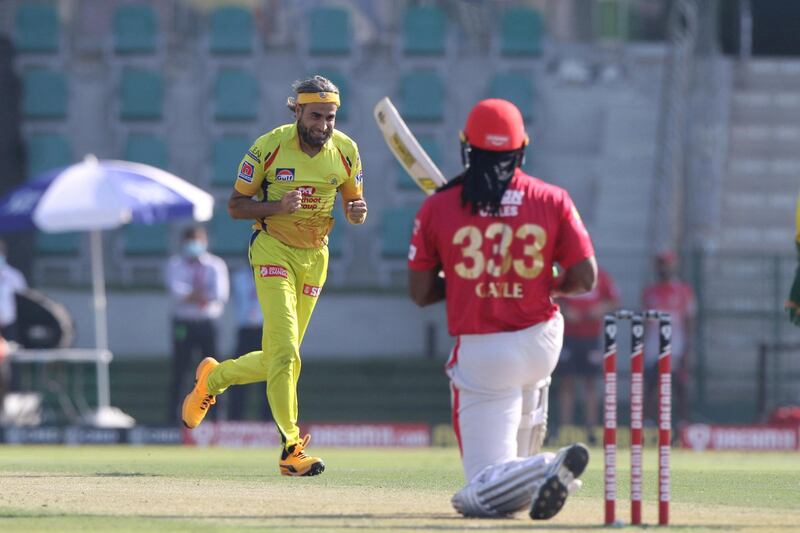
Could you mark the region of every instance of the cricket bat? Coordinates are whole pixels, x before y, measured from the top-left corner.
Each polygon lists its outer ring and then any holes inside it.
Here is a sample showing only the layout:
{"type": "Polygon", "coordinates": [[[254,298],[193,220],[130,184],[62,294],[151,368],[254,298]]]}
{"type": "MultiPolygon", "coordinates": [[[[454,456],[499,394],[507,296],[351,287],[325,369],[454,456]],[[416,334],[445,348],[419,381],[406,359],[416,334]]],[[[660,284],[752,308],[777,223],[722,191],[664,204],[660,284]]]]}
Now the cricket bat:
{"type": "Polygon", "coordinates": [[[437,188],[445,184],[447,180],[418,142],[388,97],[384,97],[376,105],[374,109],[374,116],[387,144],[394,155],[406,171],[423,191],[428,195],[433,194],[437,188]]]}

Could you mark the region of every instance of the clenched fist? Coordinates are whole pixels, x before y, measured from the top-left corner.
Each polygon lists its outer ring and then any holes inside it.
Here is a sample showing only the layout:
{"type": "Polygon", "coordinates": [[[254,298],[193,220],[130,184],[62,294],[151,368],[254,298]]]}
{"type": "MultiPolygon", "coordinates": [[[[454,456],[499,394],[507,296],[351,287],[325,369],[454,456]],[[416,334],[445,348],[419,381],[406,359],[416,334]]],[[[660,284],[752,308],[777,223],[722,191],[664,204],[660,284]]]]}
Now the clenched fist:
{"type": "Polygon", "coordinates": [[[291,214],[296,212],[301,207],[302,193],[298,190],[293,190],[288,192],[281,198],[280,202],[281,208],[283,213],[287,214],[291,214]]]}
{"type": "Polygon", "coordinates": [[[347,216],[351,223],[356,224],[360,224],[365,221],[367,214],[367,203],[363,200],[355,200],[347,203],[347,216]]]}

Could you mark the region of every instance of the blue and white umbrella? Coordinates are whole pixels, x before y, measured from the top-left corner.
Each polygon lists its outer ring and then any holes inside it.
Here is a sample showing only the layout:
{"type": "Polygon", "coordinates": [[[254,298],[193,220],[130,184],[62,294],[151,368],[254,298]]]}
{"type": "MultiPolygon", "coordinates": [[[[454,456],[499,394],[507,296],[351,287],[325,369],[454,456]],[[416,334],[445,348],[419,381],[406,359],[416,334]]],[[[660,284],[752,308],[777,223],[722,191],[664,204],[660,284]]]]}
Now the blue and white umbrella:
{"type": "MultiPolygon", "coordinates": [[[[95,341],[97,350],[108,350],[105,287],[101,232],[131,223],[151,224],[179,219],[192,219],[199,222],[209,221],[213,213],[213,197],[201,189],[174,175],[152,166],[124,161],[98,160],[92,156],[88,156],[83,162],[47,173],[18,187],[0,199],[0,233],[37,229],[49,233],[85,231],[90,233],[92,276],[95,316],[95,341]]],[[[109,406],[107,388],[98,400],[101,408],[109,406]]]]}

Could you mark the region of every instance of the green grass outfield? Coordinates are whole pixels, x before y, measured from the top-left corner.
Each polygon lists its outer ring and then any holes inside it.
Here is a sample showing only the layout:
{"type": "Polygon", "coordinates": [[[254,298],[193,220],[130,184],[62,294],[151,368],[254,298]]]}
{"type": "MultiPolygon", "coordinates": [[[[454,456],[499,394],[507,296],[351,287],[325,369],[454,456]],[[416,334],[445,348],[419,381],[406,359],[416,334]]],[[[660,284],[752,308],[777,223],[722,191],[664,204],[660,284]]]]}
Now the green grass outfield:
{"type": "MultiPolygon", "coordinates": [[[[310,449],[326,460],[327,470],[322,476],[311,478],[285,478],[278,475],[276,450],[167,447],[76,447],[0,446],[0,531],[142,531],[315,530],[319,531],[460,530],[519,530],[531,528],[563,531],[601,528],[602,518],[602,451],[594,448],[582,489],[552,521],[534,523],[523,514],[511,519],[481,520],[460,518],[449,505],[450,496],[462,483],[457,451],[452,448],[408,449],[310,449]]],[[[671,529],[699,531],[800,531],[800,453],[696,453],[673,450],[671,529]]],[[[656,522],[655,452],[648,449],[646,455],[644,521],[656,522]]],[[[620,471],[618,516],[628,521],[627,471],[620,471]]],[[[620,450],[619,462],[628,462],[627,452],[620,450]]]]}

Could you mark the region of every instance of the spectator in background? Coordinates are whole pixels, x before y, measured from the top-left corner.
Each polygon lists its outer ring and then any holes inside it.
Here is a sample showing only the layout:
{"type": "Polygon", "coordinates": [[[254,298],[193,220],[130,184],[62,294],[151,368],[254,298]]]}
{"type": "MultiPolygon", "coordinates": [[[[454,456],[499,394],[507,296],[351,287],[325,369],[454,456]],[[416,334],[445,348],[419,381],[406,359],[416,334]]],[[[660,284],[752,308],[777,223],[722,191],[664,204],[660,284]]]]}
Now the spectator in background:
{"type": "Polygon", "coordinates": [[[616,309],[619,301],[618,291],[610,275],[602,269],[598,269],[598,279],[596,287],[586,293],[562,298],[559,302],[565,322],[564,335],[564,343],[554,377],[558,380],[559,402],[559,426],[564,427],[574,425],[574,400],[577,393],[576,380],[583,393],[585,402],[584,422],[590,444],[595,444],[594,429],[598,423],[598,396],[596,388],[597,377],[601,374],[603,359],[601,344],[601,337],[604,315],[616,309]]]}
{"type": "MultiPolygon", "coordinates": [[[[239,269],[234,273],[232,283],[232,292],[237,328],[237,344],[233,353],[237,354],[253,352],[260,349],[262,342],[262,335],[263,317],[256,290],[252,266],[248,265],[239,269]]],[[[255,392],[260,399],[264,387],[259,384],[251,384],[239,387],[235,387],[228,391],[227,411],[228,419],[233,420],[240,420],[244,418],[245,400],[255,392]]]]}
{"type": "Polygon", "coordinates": [[[187,379],[194,380],[189,374],[203,357],[217,352],[217,322],[229,297],[229,280],[227,266],[223,260],[207,251],[208,243],[207,232],[202,226],[187,228],[183,233],[180,253],[171,257],[167,264],[165,277],[172,304],[172,372],[168,406],[168,423],[177,423],[181,392],[186,386],[187,379]]]}
{"type": "MultiPolygon", "coordinates": [[[[653,309],[669,313],[672,321],[672,345],[673,394],[677,422],[686,421],[688,417],[688,385],[690,373],[692,340],[696,310],[695,295],[690,285],[680,280],[677,273],[678,257],[673,251],[664,251],[655,256],[655,266],[657,281],[643,290],[642,299],[643,310],[653,309]]],[[[657,403],[658,363],[658,328],[647,326],[645,336],[645,412],[647,417],[654,420],[657,403]]]]}
{"type": "Polygon", "coordinates": [[[4,241],[0,241],[0,331],[5,339],[12,341],[18,340],[17,331],[17,316],[16,293],[23,291],[27,288],[27,283],[22,273],[17,269],[7,263],[7,248],[4,241]]]}

